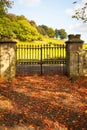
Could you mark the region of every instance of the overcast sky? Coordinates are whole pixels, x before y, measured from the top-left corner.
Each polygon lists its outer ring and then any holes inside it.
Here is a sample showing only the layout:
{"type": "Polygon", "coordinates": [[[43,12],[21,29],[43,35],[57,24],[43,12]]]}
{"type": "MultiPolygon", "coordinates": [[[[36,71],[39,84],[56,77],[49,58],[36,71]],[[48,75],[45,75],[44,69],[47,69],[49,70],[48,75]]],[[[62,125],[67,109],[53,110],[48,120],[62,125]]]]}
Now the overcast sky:
{"type": "MultiPolygon", "coordinates": [[[[74,0],[14,0],[14,5],[11,7],[13,8],[8,11],[11,13],[13,13],[17,15],[23,15],[30,20],[34,20],[35,21],[37,25],[41,25],[43,24],[49,26],[47,27],[52,27],[54,29],[59,29],[64,28],[68,34],[81,34],[81,39],[85,41],[87,44],[87,23],[83,23],[82,21],[74,19],[72,19],[73,9],[74,11],[77,7],[81,6],[80,4],[76,6],[72,4],[74,0]]],[[[83,1],[87,1],[87,0],[82,0],[83,1]]],[[[77,0],[79,1],[81,0],[79,0],[77,0]]]]}

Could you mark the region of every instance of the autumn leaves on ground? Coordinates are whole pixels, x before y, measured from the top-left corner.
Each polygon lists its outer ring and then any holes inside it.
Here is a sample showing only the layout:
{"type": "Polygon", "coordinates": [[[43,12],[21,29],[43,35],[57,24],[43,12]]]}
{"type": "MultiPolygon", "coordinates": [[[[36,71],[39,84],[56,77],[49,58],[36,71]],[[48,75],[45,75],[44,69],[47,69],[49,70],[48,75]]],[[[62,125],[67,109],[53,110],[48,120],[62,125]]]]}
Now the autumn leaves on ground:
{"type": "Polygon", "coordinates": [[[59,76],[55,75],[57,76],[32,76],[18,77],[14,79],[10,82],[5,82],[2,80],[0,80],[0,130],[87,130],[87,78],[79,78],[75,83],[71,83],[71,82],[67,77],[63,76],[59,76]]]}

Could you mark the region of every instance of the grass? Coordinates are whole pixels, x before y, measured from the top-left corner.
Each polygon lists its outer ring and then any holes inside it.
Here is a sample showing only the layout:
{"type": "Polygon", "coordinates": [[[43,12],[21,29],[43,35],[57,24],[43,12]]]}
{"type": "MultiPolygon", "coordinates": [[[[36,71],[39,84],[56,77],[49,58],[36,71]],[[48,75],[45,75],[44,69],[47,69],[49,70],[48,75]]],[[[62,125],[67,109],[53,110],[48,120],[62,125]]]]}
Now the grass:
{"type": "Polygon", "coordinates": [[[85,50],[86,49],[87,51],[87,44],[83,44],[83,50],[85,50]]]}
{"type": "MultiPolygon", "coordinates": [[[[39,41],[25,42],[19,41],[18,40],[17,45],[21,45],[19,44],[24,45],[24,44],[27,45],[25,44],[30,45],[38,45],[49,44],[53,45],[58,44],[65,44],[65,41],[63,40],[59,40],[52,38],[44,38],[43,41],[39,41]]],[[[84,43],[83,45],[83,49],[87,49],[87,43],[84,43]]]]}
{"type": "Polygon", "coordinates": [[[53,44],[51,45],[58,44],[65,44],[65,41],[63,40],[59,40],[52,38],[43,38],[43,41],[38,41],[26,42],[18,41],[17,45],[18,44],[27,44],[36,45],[49,44],[53,44]]]}

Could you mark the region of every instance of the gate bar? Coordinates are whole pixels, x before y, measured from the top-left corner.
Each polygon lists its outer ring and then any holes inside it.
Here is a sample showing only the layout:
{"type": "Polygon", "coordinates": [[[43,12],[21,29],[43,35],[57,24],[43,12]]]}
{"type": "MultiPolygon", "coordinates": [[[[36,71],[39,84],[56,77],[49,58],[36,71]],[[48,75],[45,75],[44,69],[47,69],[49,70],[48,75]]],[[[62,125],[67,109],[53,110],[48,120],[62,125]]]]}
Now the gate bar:
{"type": "Polygon", "coordinates": [[[41,68],[40,66],[41,70],[41,76],[43,74],[42,67],[42,45],[41,47],[41,57],[40,64],[41,68]]]}

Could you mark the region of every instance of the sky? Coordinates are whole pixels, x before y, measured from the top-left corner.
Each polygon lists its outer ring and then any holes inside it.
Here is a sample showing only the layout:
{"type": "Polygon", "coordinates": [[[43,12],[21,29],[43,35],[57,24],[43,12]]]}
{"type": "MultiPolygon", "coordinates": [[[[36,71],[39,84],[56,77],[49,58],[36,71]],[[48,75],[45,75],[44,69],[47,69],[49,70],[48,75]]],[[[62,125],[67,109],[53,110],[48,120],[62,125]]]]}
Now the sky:
{"type": "MultiPolygon", "coordinates": [[[[82,6],[82,2],[80,5],[80,3],[76,5],[72,4],[74,3],[72,2],[76,0],[14,0],[14,5],[13,3],[11,10],[10,8],[8,12],[11,13],[18,15],[24,15],[27,19],[32,20],[34,20],[35,21],[37,25],[41,25],[43,24],[49,27],[52,27],[54,29],[63,29],[61,28],[65,29],[65,31],[69,34],[67,35],[72,34],[81,34],[81,38],[86,44],[87,42],[87,23],[83,23],[82,21],[74,19],[72,17],[73,14],[75,9],[77,9],[77,8],[82,6]]],[[[83,3],[86,2],[87,2],[87,0],[81,0],[83,3]]],[[[79,0],[77,0],[79,1],[81,1],[79,0]]]]}

